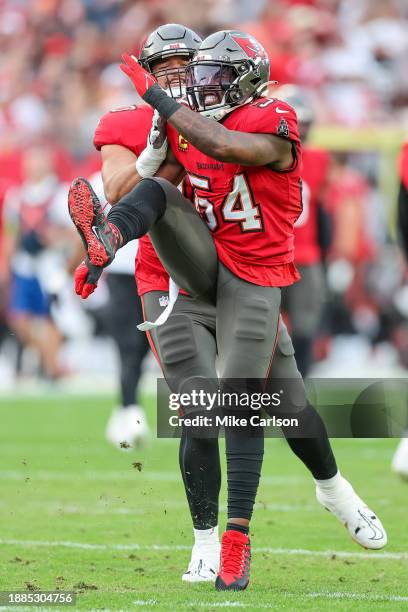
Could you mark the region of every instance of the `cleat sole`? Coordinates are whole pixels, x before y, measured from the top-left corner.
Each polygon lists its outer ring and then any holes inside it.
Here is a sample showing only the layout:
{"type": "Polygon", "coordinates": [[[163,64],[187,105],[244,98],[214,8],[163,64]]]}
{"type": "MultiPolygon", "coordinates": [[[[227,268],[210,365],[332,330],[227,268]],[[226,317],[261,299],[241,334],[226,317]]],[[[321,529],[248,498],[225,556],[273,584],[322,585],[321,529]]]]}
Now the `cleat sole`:
{"type": "Polygon", "coordinates": [[[249,583],[248,583],[244,586],[235,586],[237,585],[231,586],[227,586],[223,585],[223,586],[216,584],[215,587],[217,591],[241,591],[245,590],[248,586],[249,583]]]}
{"type": "Polygon", "coordinates": [[[95,218],[101,207],[99,201],[90,184],[86,179],[80,178],[74,180],[71,185],[68,196],[68,207],[70,216],[80,236],[90,262],[96,266],[102,267],[109,263],[109,257],[103,245],[97,238],[93,232],[92,228],[95,218]]]}

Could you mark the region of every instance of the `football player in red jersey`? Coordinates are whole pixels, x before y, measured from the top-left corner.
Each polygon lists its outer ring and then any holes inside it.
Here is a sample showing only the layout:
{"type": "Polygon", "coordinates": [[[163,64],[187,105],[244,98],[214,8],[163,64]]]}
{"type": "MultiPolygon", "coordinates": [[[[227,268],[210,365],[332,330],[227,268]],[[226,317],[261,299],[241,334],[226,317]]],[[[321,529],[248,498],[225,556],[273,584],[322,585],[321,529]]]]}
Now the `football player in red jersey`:
{"type": "MultiPolygon", "coordinates": [[[[285,402],[285,408],[294,411],[303,425],[302,438],[287,438],[292,449],[303,461],[314,475],[318,500],[344,523],[355,540],[367,548],[380,548],[386,544],[386,534],[381,524],[338,471],[323,422],[306,400],[291,341],[283,325],[279,334],[280,287],[289,285],[300,277],[293,263],[293,226],[301,211],[300,168],[300,142],[294,109],[283,102],[262,97],[262,90],[269,77],[269,63],[265,52],[251,36],[241,32],[223,31],[207,37],[187,69],[187,93],[192,110],[167,97],[157,83],[131,56],[125,55],[122,68],[131,79],[138,93],[169,122],[168,136],[173,155],[187,172],[194,187],[196,205],[211,228],[218,259],[218,275],[216,283],[216,326],[220,374],[224,390],[232,379],[249,379],[290,378],[303,396],[301,402],[285,402]]],[[[101,209],[84,181],[77,179],[71,187],[69,204],[72,218],[85,243],[92,266],[109,264],[117,248],[129,240],[148,232],[161,259],[179,285],[197,295],[213,296],[210,279],[214,279],[214,253],[208,243],[205,251],[199,249],[198,240],[208,241],[191,214],[191,206],[174,187],[160,178],[142,180],[104,219],[101,209]]],[[[263,449],[263,438],[247,430],[241,431],[225,426],[228,479],[228,524],[222,540],[220,571],[215,584],[218,590],[243,590],[249,583],[250,549],[248,530],[259,479],[263,449]]]]}
{"type": "MultiPolygon", "coordinates": [[[[402,249],[406,259],[408,260],[408,140],[403,145],[399,162],[399,166],[400,186],[398,200],[398,224],[399,238],[402,249]]],[[[398,474],[404,479],[408,479],[408,422],[407,425],[406,437],[402,437],[393,457],[392,464],[392,470],[398,474]]]]}
{"type": "Polygon", "coordinates": [[[319,326],[324,298],[324,274],[322,264],[323,249],[327,250],[330,240],[330,222],[328,214],[323,208],[321,201],[322,193],[327,183],[331,160],[330,155],[326,150],[308,145],[308,136],[315,120],[313,108],[306,92],[294,85],[284,85],[273,92],[274,96],[285,101],[295,109],[298,118],[299,130],[302,143],[302,194],[303,210],[295,225],[295,262],[301,274],[301,281],[292,285],[282,292],[282,307],[289,319],[291,335],[295,351],[298,368],[302,376],[306,376],[311,366],[313,341],[319,326]]]}
{"type": "MultiPolygon", "coordinates": [[[[105,191],[108,201],[113,205],[139,182],[143,176],[153,175],[164,159],[167,148],[160,139],[160,130],[151,132],[153,111],[148,105],[135,106],[113,110],[102,117],[95,131],[94,146],[101,151],[103,165],[102,170],[105,191]],[[151,141],[146,148],[148,137],[151,141]]],[[[180,445],[180,466],[193,521],[195,542],[189,567],[182,577],[186,582],[214,581],[219,567],[218,502],[221,478],[218,445],[218,439],[196,439],[184,428],[180,445]]],[[[152,349],[157,358],[166,378],[174,380],[187,376],[197,375],[211,379],[216,378],[215,363],[215,320],[214,307],[184,295],[179,296],[171,318],[164,329],[153,329],[147,332],[152,349]],[[175,354],[170,360],[169,349],[174,349],[181,334],[184,338],[183,353],[179,359],[175,354]],[[190,349],[189,361],[185,360],[186,335],[189,339],[190,349]],[[172,335],[170,347],[167,341],[168,334],[172,335]],[[195,350],[195,346],[201,346],[202,351],[195,350]]],[[[148,36],[142,47],[139,60],[143,65],[174,98],[179,98],[185,91],[185,67],[201,40],[194,32],[179,24],[168,24],[159,27],[148,36]]],[[[169,299],[169,276],[156,254],[148,235],[140,238],[136,261],[136,282],[146,318],[153,321],[162,313],[169,299]]],[[[84,263],[76,273],[77,291],[84,297],[94,288],[83,282],[87,269],[84,263]]],[[[178,184],[180,172],[169,165],[159,174],[178,184]]]]}

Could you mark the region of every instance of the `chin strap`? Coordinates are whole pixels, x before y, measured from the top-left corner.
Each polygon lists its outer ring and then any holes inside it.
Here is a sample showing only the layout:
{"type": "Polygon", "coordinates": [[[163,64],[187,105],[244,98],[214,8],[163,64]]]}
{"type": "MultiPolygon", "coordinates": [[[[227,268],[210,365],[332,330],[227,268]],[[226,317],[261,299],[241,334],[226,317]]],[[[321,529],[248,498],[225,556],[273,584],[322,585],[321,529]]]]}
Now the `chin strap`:
{"type": "Polygon", "coordinates": [[[256,92],[259,97],[266,93],[267,89],[272,85],[274,86],[279,84],[279,82],[275,80],[271,80],[273,81],[266,81],[268,82],[262,84],[257,88],[257,92],[256,92]]]}
{"type": "Polygon", "coordinates": [[[215,121],[219,121],[225,117],[226,115],[239,108],[253,101],[253,96],[241,104],[238,104],[234,106],[226,106],[216,109],[206,111],[202,111],[202,114],[208,118],[214,119],[215,121]]]}

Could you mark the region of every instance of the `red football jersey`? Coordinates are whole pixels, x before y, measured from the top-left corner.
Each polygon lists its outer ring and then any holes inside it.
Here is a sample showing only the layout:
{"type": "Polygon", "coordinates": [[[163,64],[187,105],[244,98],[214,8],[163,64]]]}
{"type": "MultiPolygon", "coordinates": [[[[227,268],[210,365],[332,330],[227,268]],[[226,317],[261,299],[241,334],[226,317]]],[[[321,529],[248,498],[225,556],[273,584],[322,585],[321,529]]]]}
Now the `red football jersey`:
{"type": "Polygon", "coordinates": [[[321,251],[318,240],[318,213],[317,209],[319,196],[324,185],[327,179],[330,163],[330,154],[326,151],[307,147],[302,150],[302,168],[301,172],[302,180],[302,191],[303,209],[301,214],[295,224],[295,263],[302,265],[311,265],[320,261],[321,255],[321,251]]]}
{"type": "Polygon", "coordinates": [[[408,190],[408,140],[404,145],[401,153],[400,162],[400,173],[401,181],[404,185],[407,190],[408,190]]]}
{"type": "Polygon", "coordinates": [[[263,98],[250,104],[239,107],[227,116],[223,123],[226,128],[240,132],[274,134],[292,140],[296,159],[291,168],[285,171],[275,171],[265,166],[249,167],[231,163],[220,162],[201,152],[189,143],[169,124],[168,131],[169,143],[177,159],[185,168],[195,192],[195,205],[213,233],[214,240],[220,261],[237,276],[256,285],[271,286],[287,286],[300,278],[294,264],[294,224],[302,211],[300,170],[301,160],[301,150],[295,111],[287,104],[279,100],[263,98]]]}
{"type": "MultiPolygon", "coordinates": [[[[136,105],[111,111],[102,117],[95,131],[94,144],[98,150],[105,145],[120,145],[127,148],[139,156],[146,146],[147,138],[152,125],[153,109],[149,106],[136,106],[136,105]]],[[[148,236],[143,236],[139,241],[139,247],[137,252],[135,273],[139,296],[151,291],[168,291],[169,281],[169,276],[160,261],[154,249],[148,236]]]]}

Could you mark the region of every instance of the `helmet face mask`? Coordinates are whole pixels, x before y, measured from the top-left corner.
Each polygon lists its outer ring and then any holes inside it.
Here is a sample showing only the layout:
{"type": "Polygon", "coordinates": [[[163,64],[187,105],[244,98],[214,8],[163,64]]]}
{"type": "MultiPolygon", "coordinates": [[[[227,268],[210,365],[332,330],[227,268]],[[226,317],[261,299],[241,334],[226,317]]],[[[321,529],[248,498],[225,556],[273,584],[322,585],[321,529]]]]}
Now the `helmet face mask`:
{"type": "Polygon", "coordinates": [[[219,120],[236,107],[250,102],[259,96],[260,87],[268,81],[269,75],[269,62],[265,52],[253,37],[241,32],[229,31],[221,31],[210,36],[204,40],[192,61],[186,70],[186,92],[190,108],[207,116],[219,120]]]}
{"type": "Polygon", "coordinates": [[[189,104],[191,108],[202,112],[211,111],[215,111],[223,107],[230,101],[237,101],[240,96],[239,88],[234,88],[235,82],[239,79],[239,73],[235,66],[228,63],[220,62],[205,62],[189,65],[186,70],[186,91],[189,104]]]}
{"type": "Polygon", "coordinates": [[[155,65],[165,61],[170,58],[179,57],[188,61],[191,59],[201,43],[201,38],[193,31],[179,24],[166,24],[156,29],[148,36],[143,45],[139,55],[139,62],[144,69],[152,73],[156,79],[160,79],[164,81],[163,87],[171,97],[177,99],[185,95],[185,66],[172,66],[155,69],[155,65]]]}
{"type": "Polygon", "coordinates": [[[167,92],[169,96],[177,100],[185,96],[186,94],[186,65],[182,65],[178,67],[167,67],[155,69],[153,65],[151,72],[160,83],[161,87],[167,92]]]}

